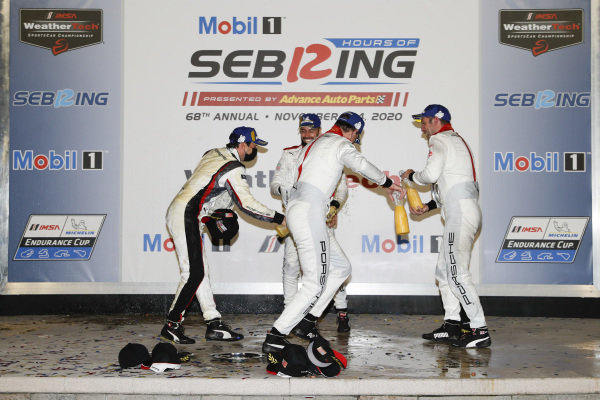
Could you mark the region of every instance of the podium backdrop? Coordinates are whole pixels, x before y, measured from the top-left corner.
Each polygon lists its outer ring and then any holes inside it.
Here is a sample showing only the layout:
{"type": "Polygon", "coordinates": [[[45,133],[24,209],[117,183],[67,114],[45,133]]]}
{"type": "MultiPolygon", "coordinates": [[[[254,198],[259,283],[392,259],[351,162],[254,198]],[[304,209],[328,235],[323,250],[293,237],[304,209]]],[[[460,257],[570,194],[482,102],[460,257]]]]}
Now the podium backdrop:
{"type": "MultiPolygon", "coordinates": [[[[10,5],[10,200],[7,292],[12,293],[172,293],[179,278],[177,259],[163,220],[167,207],[207,149],[224,146],[233,127],[252,126],[269,144],[247,168],[248,181],[255,198],[280,211],[280,200],[271,196],[268,186],[283,147],[299,144],[298,115],[306,111],[319,114],[326,131],[346,109],[362,114],[367,124],[360,151],[397,181],[400,170],[424,168],[429,146],[410,116],[433,102],[449,107],[454,127],[472,148],[480,184],[483,226],[473,251],[471,270],[481,294],[497,295],[598,297],[592,250],[593,163],[592,124],[592,28],[592,2],[584,0],[403,1],[281,2],[263,0],[218,2],[138,0],[11,0],[10,5]]],[[[393,208],[384,191],[348,170],[349,198],[340,213],[336,236],[354,266],[349,294],[435,295],[434,273],[443,227],[439,211],[410,221],[410,235],[398,237],[394,235],[393,208]]],[[[241,216],[239,235],[232,243],[206,246],[215,294],[280,294],[283,247],[277,240],[273,226],[241,216]]],[[[431,198],[428,186],[419,191],[424,203],[431,198]]]]}

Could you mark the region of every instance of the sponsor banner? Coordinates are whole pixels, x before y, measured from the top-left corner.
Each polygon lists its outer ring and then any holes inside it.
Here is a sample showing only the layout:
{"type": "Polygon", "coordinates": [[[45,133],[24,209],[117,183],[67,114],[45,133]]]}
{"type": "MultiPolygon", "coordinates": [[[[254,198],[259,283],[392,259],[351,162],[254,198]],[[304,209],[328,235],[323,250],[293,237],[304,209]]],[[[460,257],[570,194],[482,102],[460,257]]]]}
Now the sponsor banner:
{"type": "Polygon", "coordinates": [[[572,263],[575,259],[588,222],[590,217],[513,217],[509,225],[496,261],[501,262],[525,262],[572,263]]]}
{"type": "MultiPolygon", "coordinates": [[[[344,24],[330,22],[341,13],[339,4],[308,0],[303,6],[320,10],[309,17],[290,4],[260,0],[211,3],[183,0],[166,7],[160,0],[132,0],[114,5],[100,0],[29,0],[25,10],[21,1],[11,0],[10,183],[9,282],[101,282],[164,283],[166,294],[180,278],[177,260],[164,220],[167,207],[207,150],[225,145],[230,132],[237,126],[252,126],[268,143],[245,168],[252,195],[270,208],[281,210],[281,200],[270,193],[269,184],[283,148],[299,144],[298,121],[300,113],[317,113],[327,131],[343,111],[353,110],[367,121],[359,151],[397,182],[400,170],[424,168],[429,147],[411,116],[433,102],[445,105],[452,113],[452,125],[471,146],[480,184],[484,226],[472,252],[471,271],[476,283],[592,285],[591,234],[585,227],[591,215],[591,158],[590,3],[586,0],[572,0],[566,10],[563,0],[526,0],[516,8],[511,0],[480,2],[473,0],[449,3],[430,0],[397,3],[375,0],[365,12],[363,3],[353,0],[344,3],[344,24]],[[102,235],[85,244],[54,236],[52,217],[103,216],[102,235]],[[164,30],[148,29],[148,21],[178,21],[164,30]],[[539,219],[547,222],[544,234],[526,231],[539,219]],[[556,237],[554,222],[578,237],[556,237]],[[81,248],[90,249],[81,259],[74,257],[81,248]],[[425,26],[417,15],[429,16],[425,26]]],[[[349,198],[340,212],[335,236],[353,265],[351,284],[432,286],[444,224],[439,211],[410,219],[410,235],[394,235],[393,206],[385,190],[347,169],[349,198]]],[[[240,232],[229,244],[204,241],[211,279],[222,292],[248,282],[253,288],[272,288],[280,283],[283,247],[276,237],[274,227],[239,213],[240,232]]],[[[418,187],[423,202],[430,201],[429,186],[418,187]]],[[[67,227],[79,223],[76,218],[60,222],[67,227]]]]}
{"type": "Polygon", "coordinates": [[[513,1],[482,2],[481,117],[482,126],[480,187],[483,216],[483,227],[480,237],[483,259],[480,277],[483,284],[526,284],[593,285],[592,241],[591,232],[585,228],[592,215],[591,139],[590,2],[575,0],[565,10],[563,1],[527,1],[514,8],[513,1]],[[577,209],[577,217],[571,215],[577,209]]]}
{"type": "MultiPolygon", "coordinates": [[[[256,160],[246,164],[246,174],[252,195],[270,208],[281,210],[281,200],[270,193],[269,184],[283,148],[299,144],[298,125],[300,113],[316,113],[321,117],[323,130],[329,130],[342,112],[350,110],[362,115],[367,125],[359,148],[365,156],[397,181],[399,169],[424,167],[429,150],[420,130],[408,116],[437,101],[450,108],[456,127],[474,149],[479,147],[478,121],[473,116],[478,110],[478,89],[471,72],[478,61],[478,44],[466,38],[477,37],[478,1],[470,0],[451,5],[432,1],[393,3],[377,0],[371,10],[378,9],[377,23],[371,23],[359,13],[345,13],[345,24],[331,24],[331,15],[339,15],[339,5],[311,0],[304,5],[321,11],[308,17],[287,3],[233,1],[226,8],[217,3],[178,2],[165,9],[159,1],[125,1],[125,79],[124,146],[127,150],[123,171],[123,280],[129,282],[178,282],[178,264],[163,223],[166,209],[206,150],[225,145],[230,132],[237,126],[252,126],[269,145],[260,149],[256,160]],[[431,24],[456,37],[453,48],[439,45],[439,32],[427,28],[413,16],[426,14],[432,18],[431,24]],[[165,32],[147,30],[147,18],[180,21],[165,32]],[[141,7],[150,12],[142,19],[137,11],[141,7]],[[135,40],[141,30],[145,32],[146,41],[135,40]],[[440,68],[439,59],[453,59],[440,68]],[[148,81],[162,83],[149,90],[148,81]]],[[[350,294],[353,283],[434,285],[434,272],[439,247],[436,237],[444,232],[439,212],[411,220],[411,234],[400,238],[394,234],[393,207],[382,188],[348,170],[349,199],[338,215],[337,239],[353,266],[350,294]]],[[[215,247],[204,242],[212,282],[222,290],[247,282],[273,286],[280,283],[283,248],[271,224],[260,223],[239,212],[240,232],[229,246],[215,247]]],[[[365,8],[363,4],[354,0],[344,3],[344,10],[365,8]]],[[[430,200],[429,187],[421,189],[423,201],[430,200]]],[[[473,256],[473,267],[478,269],[479,257],[473,256]]]]}
{"type": "Polygon", "coordinates": [[[268,106],[273,107],[282,106],[343,107],[367,106],[372,107],[397,107],[402,100],[402,105],[406,106],[408,98],[408,93],[378,92],[254,92],[250,94],[246,92],[185,92],[183,97],[182,106],[268,106]]]}
{"type": "Polygon", "coordinates": [[[31,0],[26,2],[10,0],[10,78],[9,109],[10,114],[9,189],[9,239],[8,282],[120,282],[121,132],[122,8],[120,3],[97,0],[31,0]],[[58,225],[60,230],[46,229],[58,225]]]}
{"type": "Polygon", "coordinates": [[[27,223],[13,260],[89,260],[101,230],[106,215],[31,215],[27,223]]]}

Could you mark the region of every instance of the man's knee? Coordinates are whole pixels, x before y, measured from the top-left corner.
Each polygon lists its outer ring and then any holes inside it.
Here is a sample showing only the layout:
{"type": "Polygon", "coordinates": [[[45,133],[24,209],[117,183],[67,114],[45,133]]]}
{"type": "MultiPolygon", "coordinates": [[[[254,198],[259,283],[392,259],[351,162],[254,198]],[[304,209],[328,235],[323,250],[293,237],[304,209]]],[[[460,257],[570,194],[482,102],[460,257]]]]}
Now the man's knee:
{"type": "Polygon", "coordinates": [[[305,295],[312,298],[312,297],[320,295],[326,283],[326,279],[318,281],[319,282],[307,282],[306,279],[303,279],[302,286],[301,290],[303,291],[305,295]]]}

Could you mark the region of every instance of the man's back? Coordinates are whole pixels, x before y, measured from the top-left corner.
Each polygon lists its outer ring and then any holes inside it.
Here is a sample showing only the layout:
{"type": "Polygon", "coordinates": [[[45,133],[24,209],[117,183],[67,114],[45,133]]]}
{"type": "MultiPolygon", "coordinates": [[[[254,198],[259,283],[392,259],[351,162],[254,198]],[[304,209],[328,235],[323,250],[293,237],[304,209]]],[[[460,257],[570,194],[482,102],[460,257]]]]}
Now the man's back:
{"type": "Polygon", "coordinates": [[[202,189],[206,186],[215,178],[217,180],[227,172],[234,168],[243,166],[231,153],[227,148],[219,148],[210,150],[204,155],[187,181],[177,196],[180,197],[188,197],[196,195],[202,189]],[[226,169],[219,171],[224,165],[232,162],[226,169]]]}

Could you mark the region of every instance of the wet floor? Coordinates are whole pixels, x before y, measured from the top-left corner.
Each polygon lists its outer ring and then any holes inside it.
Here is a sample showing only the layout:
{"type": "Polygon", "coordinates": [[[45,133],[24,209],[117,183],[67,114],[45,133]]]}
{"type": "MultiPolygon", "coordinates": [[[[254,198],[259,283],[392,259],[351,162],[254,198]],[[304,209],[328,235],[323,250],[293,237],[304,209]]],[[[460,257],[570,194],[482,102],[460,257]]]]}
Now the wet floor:
{"type": "MultiPolygon", "coordinates": [[[[423,341],[421,334],[438,327],[442,321],[441,316],[377,315],[351,315],[351,333],[337,334],[334,314],[328,314],[320,323],[321,332],[330,342],[332,347],[348,357],[348,368],[338,376],[345,379],[432,378],[488,379],[493,378],[570,378],[577,377],[600,378],[600,319],[589,319],[487,317],[493,346],[483,349],[463,349],[423,341]]],[[[156,315],[136,316],[81,316],[45,315],[41,316],[0,316],[0,377],[129,377],[156,376],[153,371],[134,369],[121,371],[118,364],[118,352],[128,342],[144,344],[150,351],[155,346],[164,318],[156,315]]],[[[193,357],[178,370],[168,371],[160,375],[168,377],[227,378],[255,378],[282,379],[265,373],[266,360],[262,357],[242,362],[218,361],[212,355],[226,353],[260,353],[265,334],[277,315],[224,315],[225,321],[245,335],[245,339],[239,342],[217,342],[204,340],[205,326],[200,316],[190,316],[185,320],[186,334],[196,339],[196,344],[176,347],[181,351],[193,352],[193,357]]],[[[291,338],[294,343],[307,344],[300,339],[291,338]]]]}

